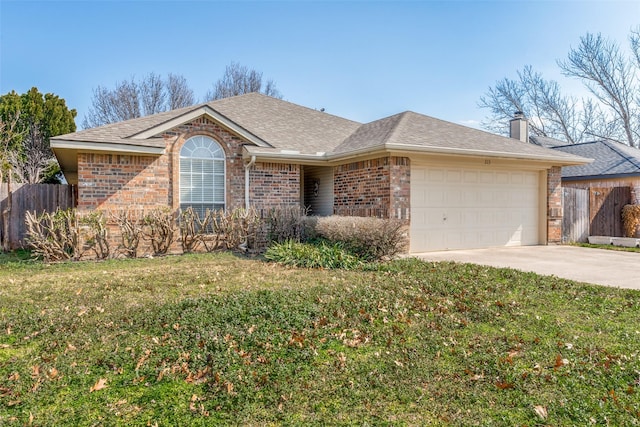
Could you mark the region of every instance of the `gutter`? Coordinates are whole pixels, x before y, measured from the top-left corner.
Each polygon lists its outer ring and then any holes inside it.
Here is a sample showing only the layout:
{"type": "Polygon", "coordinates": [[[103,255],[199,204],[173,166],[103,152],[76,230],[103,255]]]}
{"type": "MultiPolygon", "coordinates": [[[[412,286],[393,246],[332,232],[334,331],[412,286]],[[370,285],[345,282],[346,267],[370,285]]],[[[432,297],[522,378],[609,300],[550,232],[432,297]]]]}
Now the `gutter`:
{"type": "Polygon", "coordinates": [[[261,160],[302,161],[323,164],[342,161],[366,155],[374,155],[392,152],[452,155],[475,157],[487,157],[538,161],[559,163],[564,166],[589,164],[593,159],[570,155],[566,156],[561,156],[521,153],[515,153],[474,149],[449,148],[447,147],[419,146],[404,144],[386,144],[373,147],[368,147],[343,153],[333,154],[308,154],[274,151],[270,152],[258,151],[252,153],[248,150],[244,151],[254,157],[258,156],[261,160]]]}
{"type": "Polygon", "coordinates": [[[138,144],[108,142],[98,143],[63,140],[51,140],[50,145],[53,150],[73,150],[97,152],[122,153],[143,154],[154,154],[159,155],[163,154],[165,150],[164,146],[157,146],[138,144]]]}
{"type": "Polygon", "coordinates": [[[245,208],[248,210],[250,207],[249,195],[250,191],[249,192],[250,188],[249,182],[250,178],[250,168],[255,164],[256,160],[256,156],[252,155],[249,163],[244,166],[245,172],[245,208]]]}

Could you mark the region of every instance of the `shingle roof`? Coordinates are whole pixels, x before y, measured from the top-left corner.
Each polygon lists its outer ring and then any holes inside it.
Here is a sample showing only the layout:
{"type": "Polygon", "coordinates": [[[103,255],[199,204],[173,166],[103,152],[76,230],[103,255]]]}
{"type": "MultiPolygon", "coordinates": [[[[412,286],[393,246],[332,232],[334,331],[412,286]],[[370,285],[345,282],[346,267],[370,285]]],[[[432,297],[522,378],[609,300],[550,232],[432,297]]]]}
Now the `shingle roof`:
{"type": "MultiPolygon", "coordinates": [[[[506,156],[517,156],[522,155],[554,157],[550,150],[520,141],[479,130],[409,111],[362,125],[341,144],[336,148],[335,153],[345,153],[355,150],[386,145],[463,150],[469,152],[477,151],[479,155],[482,152],[502,153],[506,156]]],[[[561,155],[556,157],[565,157],[561,155]]]]}
{"type": "Polygon", "coordinates": [[[599,177],[609,177],[625,175],[640,175],[640,150],[608,139],[599,140],[575,144],[558,145],[550,147],[557,151],[561,151],[570,154],[594,159],[593,163],[576,166],[567,166],[562,169],[562,177],[571,179],[599,177]]]}
{"type": "Polygon", "coordinates": [[[464,151],[472,155],[482,155],[488,153],[510,157],[549,159],[561,162],[574,163],[580,159],[568,154],[553,152],[544,148],[408,111],[369,123],[363,124],[257,93],[238,96],[81,131],[52,138],[52,147],[63,142],[81,142],[163,147],[162,132],[166,126],[172,126],[181,117],[196,114],[199,109],[208,108],[272,147],[261,147],[255,152],[277,151],[281,153],[292,152],[313,155],[320,153],[338,155],[378,148],[383,149],[391,145],[408,150],[449,150],[453,153],[464,151]]]}
{"type": "Polygon", "coordinates": [[[256,135],[273,146],[283,150],[295,150],[309,152],[330,151],[361,125],[360,123],[267,96],[256,93],[248,94],[219,100],[98,127],[55,137],[54,140],[163,146],[164,142],[161,137],[145,139],[135,139],[131,137],[195,110],[207,106],[226,117],[241,127],[256,135]]]}

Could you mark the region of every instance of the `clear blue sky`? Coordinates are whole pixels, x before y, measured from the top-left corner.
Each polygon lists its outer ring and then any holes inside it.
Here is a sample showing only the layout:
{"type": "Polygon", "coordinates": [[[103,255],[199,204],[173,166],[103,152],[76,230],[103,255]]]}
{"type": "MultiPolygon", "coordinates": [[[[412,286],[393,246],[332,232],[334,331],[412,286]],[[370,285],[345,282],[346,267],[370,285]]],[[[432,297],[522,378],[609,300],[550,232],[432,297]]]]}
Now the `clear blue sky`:
{"type": "Polygon", "coordinates": [[[561,82],[568,92],[581,90],[580,85],[561,76],[556,65],[586,32],[600,32],[626,46],[630,28],[640,25],[640,1],[413,1],[301,2],[143,1],[20,1],[0,0],[0,94],[15,90],[21,94],[34,85],[42,92],[53,92],[66,100],[68,107],[78,109],[78,127],[90,104],[93,88],[100,85],[112,88],[117,81],[154,72],[164,76],[170,72],[184,75],[200,101],[232,60],[263,72],[265,78],[273,79],[285,100],[363,122],[410,110],[458,123],[476,126],[488,113],[476,106],[480,96],[503,77],[512,77],[528,63],[547,77],[561,82]]]}

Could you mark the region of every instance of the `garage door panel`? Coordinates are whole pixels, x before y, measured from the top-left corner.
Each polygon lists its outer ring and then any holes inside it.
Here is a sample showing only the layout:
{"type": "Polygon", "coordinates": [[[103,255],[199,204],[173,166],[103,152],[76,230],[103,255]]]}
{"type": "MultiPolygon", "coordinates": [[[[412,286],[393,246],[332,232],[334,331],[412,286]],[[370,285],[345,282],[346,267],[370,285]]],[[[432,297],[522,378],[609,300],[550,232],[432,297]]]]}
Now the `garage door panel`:
{"type": "Polygon", "coordinates": [[[539,244],[539,172],[480,168],[422,166],[413,164],[412,168],[411,191],[411,252],[434,250],[539,244]]]}

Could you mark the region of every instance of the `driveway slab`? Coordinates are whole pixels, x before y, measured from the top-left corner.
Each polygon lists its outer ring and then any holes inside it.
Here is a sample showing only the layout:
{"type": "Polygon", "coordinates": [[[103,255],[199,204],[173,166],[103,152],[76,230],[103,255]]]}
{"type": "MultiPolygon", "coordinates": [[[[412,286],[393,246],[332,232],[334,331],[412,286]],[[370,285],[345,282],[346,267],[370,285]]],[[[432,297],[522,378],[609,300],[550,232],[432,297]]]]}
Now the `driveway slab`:
{"type": "Polygon", "coordinates": [[[517,269],[523,271],[529,271],[544,275],[551,275],[576,281],[608,286],[635,289],[640,289],[640,253],[619,251],[571,246],[526,246],[522,247],[512,247],[481,249],[431,252],[412,255],[425,260],[434,261],[451,261],[517,269]]]}

